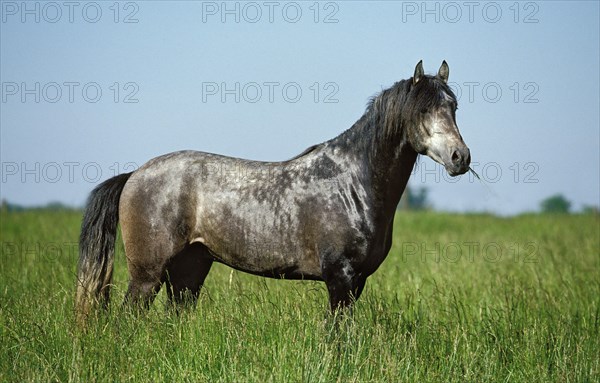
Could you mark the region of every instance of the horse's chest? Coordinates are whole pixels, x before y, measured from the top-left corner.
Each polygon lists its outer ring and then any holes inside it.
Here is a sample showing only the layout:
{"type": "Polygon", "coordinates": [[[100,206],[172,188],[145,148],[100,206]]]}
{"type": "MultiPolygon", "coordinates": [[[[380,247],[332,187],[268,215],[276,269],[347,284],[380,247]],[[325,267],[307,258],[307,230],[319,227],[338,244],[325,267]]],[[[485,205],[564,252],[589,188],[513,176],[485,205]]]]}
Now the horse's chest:
{"type": "Polygon", "coordinates": [[[369,242],[367,247],[368,249],[362,260],[361,265],[363,272],[369,275],[376,271],[386,258],[390,250],[392,242],[391,239],[391,227],[386,227],[379,231],[380,235],[374,235],[369,242]]]}

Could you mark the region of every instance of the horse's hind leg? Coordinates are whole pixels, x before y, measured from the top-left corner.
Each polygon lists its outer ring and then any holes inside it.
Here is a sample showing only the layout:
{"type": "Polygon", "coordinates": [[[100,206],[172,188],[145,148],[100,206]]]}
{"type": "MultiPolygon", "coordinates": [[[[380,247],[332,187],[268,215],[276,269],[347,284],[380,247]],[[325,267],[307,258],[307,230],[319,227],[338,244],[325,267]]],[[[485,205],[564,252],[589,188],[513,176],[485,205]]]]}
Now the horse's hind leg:
{"type": "Polygon", "coordinates": [[[166,284],[169,303],[174,303],[177,308],[188,306],[195,307],[200,290],[209,271],[212,265],[213,260],[205,246],[199,243],[194,243],[185,248],[170,260],[167,266],[166,277],[166,284]]]}
{"type": "Polygon", "coordinates": [[[158,236],[150,241],[135,241],[130,240],[125,242],[125,247],[130,279],[128,289],[125,298],[124,305],[131,306],[137,308],[149,308],[164,281],[165,272],[167,263],[173,252],[172,248],[166,237],[162,236],[158,236]]]}
{"type": "Polygon", "coordinates": [[[162,283],[160,280],[156,280],[153,276],[147,275],[142,277],[139,272],[134,275],[131,275],[128,287],[123,304],[125,306],[136,309],[144,308],[148,310],[160,288],[162,283]]]}

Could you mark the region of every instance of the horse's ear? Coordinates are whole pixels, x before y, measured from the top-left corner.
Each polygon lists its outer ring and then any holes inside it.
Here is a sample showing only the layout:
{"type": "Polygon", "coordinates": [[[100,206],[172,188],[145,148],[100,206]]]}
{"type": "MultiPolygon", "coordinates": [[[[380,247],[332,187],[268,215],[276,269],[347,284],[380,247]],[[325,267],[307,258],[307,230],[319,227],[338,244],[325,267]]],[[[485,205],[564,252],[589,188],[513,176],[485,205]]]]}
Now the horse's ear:
{"type": "Polygon", "coordinates": [[[416,66],[415,69],[413,77],[413,85],[414,85],[419,82],[424,75],[423,64],[421,59],[416,66]]]}
{"type": "Polygon", "coordinates": [[[448,81],[449,75],[449,67],[445,60],[442,63],[441,67],[439,69],[438,73],[438,77],[445,83],[449,82],[448,81]]]}

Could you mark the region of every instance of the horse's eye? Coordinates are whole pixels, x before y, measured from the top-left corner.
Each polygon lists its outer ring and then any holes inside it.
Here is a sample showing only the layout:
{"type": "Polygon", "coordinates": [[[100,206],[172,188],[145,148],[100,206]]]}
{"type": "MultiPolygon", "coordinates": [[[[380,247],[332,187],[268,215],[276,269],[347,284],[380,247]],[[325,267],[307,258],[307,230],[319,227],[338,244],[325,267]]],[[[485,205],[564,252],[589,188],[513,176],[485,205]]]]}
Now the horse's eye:
{"type": "Polygon", "coordinates": [[[428,111],[428,109],[424,108],[419,111],[423,114],[427,113],[428,111]]]}

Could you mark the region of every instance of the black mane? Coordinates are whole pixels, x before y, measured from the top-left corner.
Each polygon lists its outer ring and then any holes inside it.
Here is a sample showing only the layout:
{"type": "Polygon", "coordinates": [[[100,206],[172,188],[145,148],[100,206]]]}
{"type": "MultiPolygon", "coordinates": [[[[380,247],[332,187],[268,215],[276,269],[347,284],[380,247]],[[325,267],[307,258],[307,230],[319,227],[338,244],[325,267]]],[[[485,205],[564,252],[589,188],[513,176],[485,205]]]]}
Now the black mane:
{"type": "Polygon", "coordinates": [[[406,122],[411,121],[419,121],[423,112],[430,110],[439,106],[444,102],[444,94],[448,94],[456,105],[456,97],[449,86],[436,76],[425,76],[414,86],[412,78],[397,82],[391,87],[380,92],[369,100],[365,113],[352,127],[333,139],[329,141],[330,144],[344,146],[350,145],[364,150],[368,147],[376,152],[381,145],[388,146],[386,144],[396,145],[401,141],[406,139],[406,122]]]}

